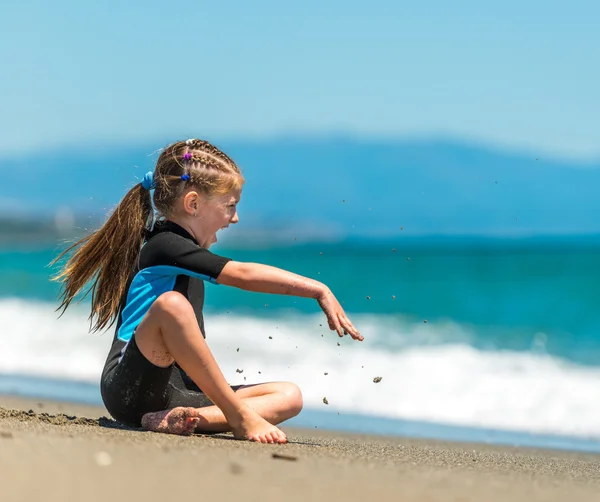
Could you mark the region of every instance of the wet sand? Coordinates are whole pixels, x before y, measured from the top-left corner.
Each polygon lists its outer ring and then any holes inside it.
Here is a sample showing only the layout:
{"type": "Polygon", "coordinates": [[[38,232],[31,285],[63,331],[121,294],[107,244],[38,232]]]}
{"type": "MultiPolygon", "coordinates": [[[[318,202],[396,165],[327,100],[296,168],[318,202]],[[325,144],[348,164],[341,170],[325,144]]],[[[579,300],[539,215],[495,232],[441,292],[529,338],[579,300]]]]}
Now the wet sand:
{"type": "Polygon", "coordinates": [[[264,445],[233,440],[230,435],[180,437],[122,428],[110,419],[102,407],[0,396],[0,500],[9,502],[41,500],[45,502],[139,500],[146,502],[183,499],[208,500],[306,501],[311,500],[378,501],[382,500],[439,501],[567,501],[600,501],[600,455],[399,438],[355,435],[283,427],[291,443],[286,445],[264,445]]]}

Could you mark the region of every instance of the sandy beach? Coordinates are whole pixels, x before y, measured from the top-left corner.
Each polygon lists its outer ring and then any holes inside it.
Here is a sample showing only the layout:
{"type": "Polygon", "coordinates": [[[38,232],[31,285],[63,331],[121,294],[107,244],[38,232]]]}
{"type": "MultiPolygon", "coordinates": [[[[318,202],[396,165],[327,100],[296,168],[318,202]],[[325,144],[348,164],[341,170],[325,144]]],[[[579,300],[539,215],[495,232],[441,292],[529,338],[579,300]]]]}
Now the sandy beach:
{"type": "Polygon", "coordinates": [[[109,418],[104,408],[0,396],[0,499],[9,502],[39,500],[47,502],[129,500],[155,501],[183,497],[224,500],[299,501],[312,500],[517,501],[596,501],[600,495],[600,456],[559,451],[518,449],[485,445],[344,434],[285,428],[291,443],[286,445],[264,445],[234,440],[228,435],[181,437],[124,429],[109,418]]]}

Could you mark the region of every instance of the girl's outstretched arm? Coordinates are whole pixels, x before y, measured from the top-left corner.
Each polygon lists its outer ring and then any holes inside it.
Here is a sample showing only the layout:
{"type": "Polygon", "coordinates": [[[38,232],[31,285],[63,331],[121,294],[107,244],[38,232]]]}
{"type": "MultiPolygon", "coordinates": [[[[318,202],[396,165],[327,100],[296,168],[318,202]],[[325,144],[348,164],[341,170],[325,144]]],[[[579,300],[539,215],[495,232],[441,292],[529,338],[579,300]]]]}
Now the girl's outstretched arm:
{"type": "Polygon", "coordinates": [[[362,341],[364,339],[349,320],[340,304],[328,287],[321,282],[274,267],[262,264],[231,261],[224,266],[217,280],[218,283],[250,291],[283,295],[312,298],[316,299],[327,317],[330,329],[336,331],[340,337],[347,333],[354,339],[362,341]]]}

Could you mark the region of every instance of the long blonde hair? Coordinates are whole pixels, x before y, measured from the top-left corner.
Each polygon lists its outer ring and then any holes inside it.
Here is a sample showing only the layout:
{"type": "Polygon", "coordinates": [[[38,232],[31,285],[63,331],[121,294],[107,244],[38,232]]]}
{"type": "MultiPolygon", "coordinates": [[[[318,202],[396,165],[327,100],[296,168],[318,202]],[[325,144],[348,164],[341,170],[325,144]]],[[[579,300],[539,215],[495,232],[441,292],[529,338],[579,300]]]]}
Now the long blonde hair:
{"type": "Polygon", "coordinates": [[[92,331],[98,331],[113,324],[116,319],[130,277],[137,267],[141,247],[146,237],[149,223],[154,217],[153,202],[157,212],[168,219],[175,202],[190,185],[209,197],[215,195],[228,193],[235,189],[240,189],[244,182],[240,169],[228,156],[207,141],[193,139],[174,143],[165,148],[158,158],[153,177],[154,187],[153,201],[151,192],[139,183],[129,190],[101,228],[82,238],[62,252],[50,265],[56,264],[65,256],[70,255],[67,261],[53,280],[62,283],[60,298],[62,304],[56,309],[64,313],[76,295],[92,280],[91,286],[85,292],[84,297],[92,292],[92,307],[89,319],[92,323],[92,331]]]}

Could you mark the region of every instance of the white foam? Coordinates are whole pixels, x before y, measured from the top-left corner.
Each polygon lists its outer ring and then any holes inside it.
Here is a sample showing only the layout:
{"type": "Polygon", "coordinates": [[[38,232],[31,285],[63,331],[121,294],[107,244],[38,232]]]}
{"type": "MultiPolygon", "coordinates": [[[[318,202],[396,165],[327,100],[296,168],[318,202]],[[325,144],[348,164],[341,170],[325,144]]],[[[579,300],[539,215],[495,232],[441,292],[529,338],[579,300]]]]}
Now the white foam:
{"type": "MultiPolygon", "coordinates": [[[[452,323],[442,326],[408,324],[387,317],[365,316],[354,319],[365,336],[365,342],[359,343],[327,331],[323,317],[299,315],[270,320],[222,314],[207,316],[208,342],[230,383],[255,383],[260,381],[287,380],[296,382],[303,390],[306,406],[323,409],[323,397],[327,398],[329,411],[347,411],[387,417],[432,421],[450,424],[547,433],[600,437],[600,368],[578,366],[540,353],[482,352],[468,345],[469,330],[452,323]],[[373,377],[382,376],[381,383],[373,383],[373,377]]],[[[51,304],[26,302],[22,300],[1,300],[0,317],[3,321],[0,337],[0,372],[58,377],[98,382],[113,333],[88,334],[87,308],[75,307],[59,320],[51,304]]]]}

